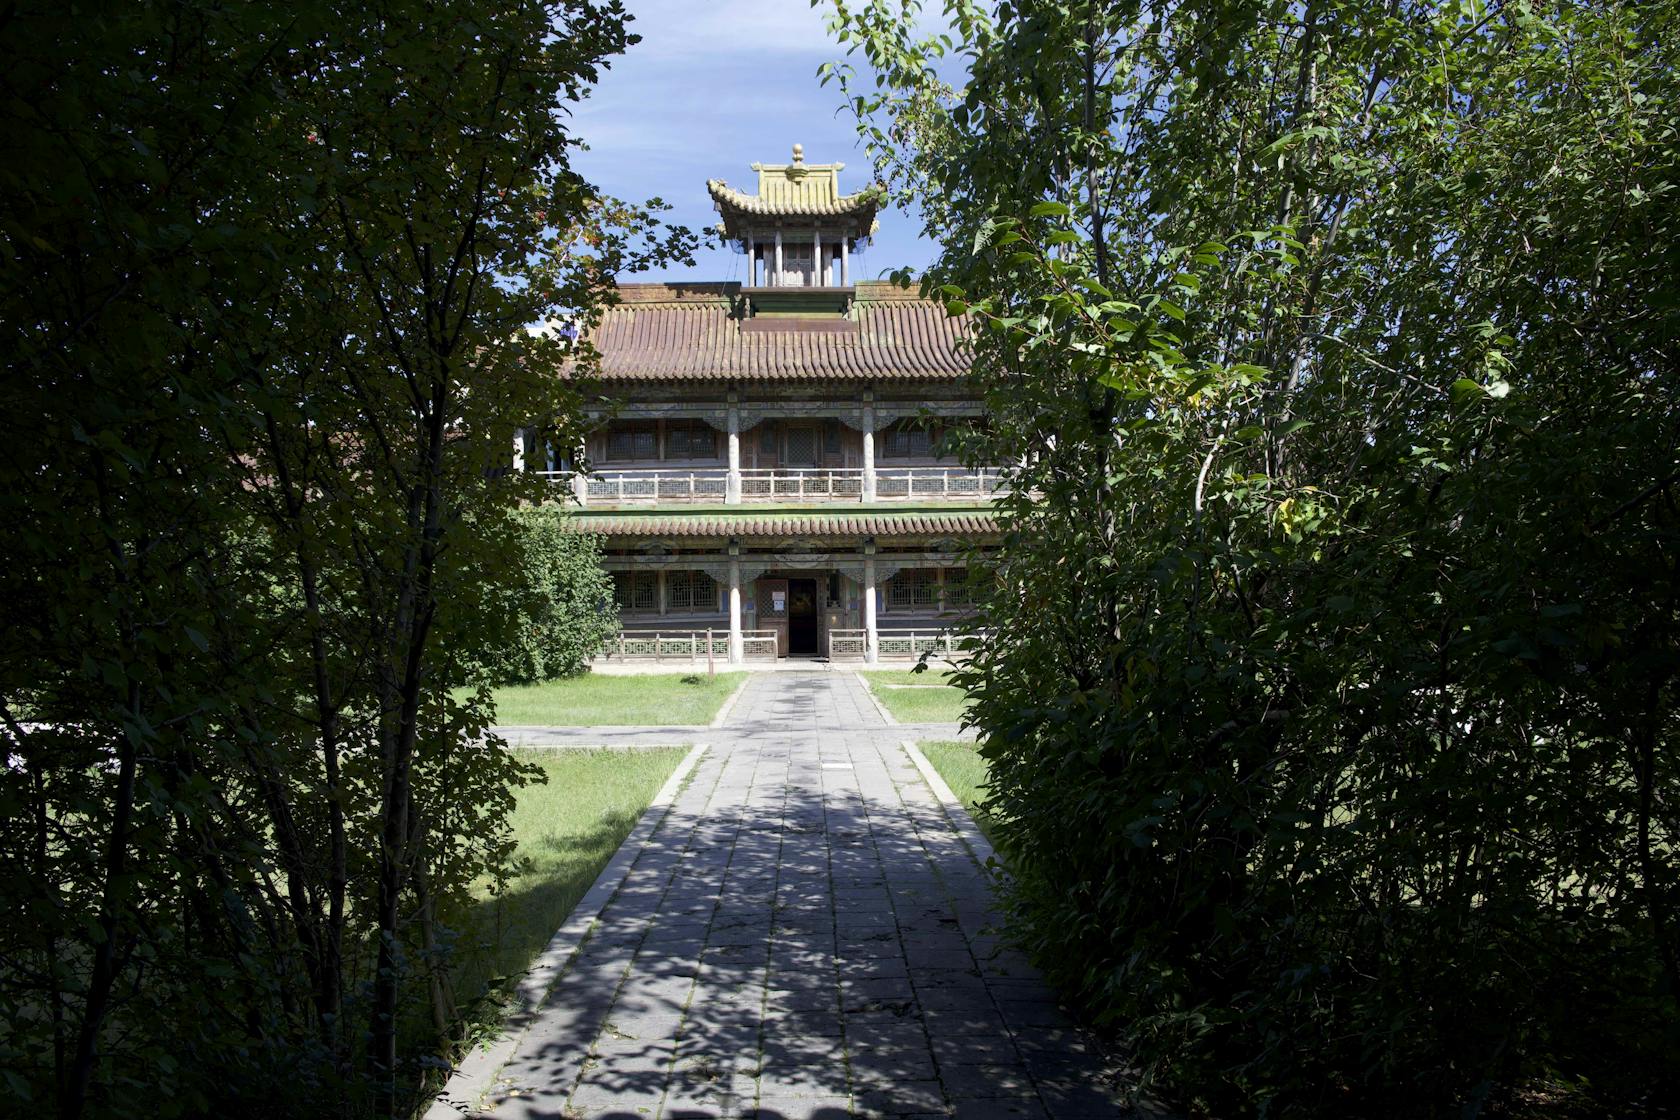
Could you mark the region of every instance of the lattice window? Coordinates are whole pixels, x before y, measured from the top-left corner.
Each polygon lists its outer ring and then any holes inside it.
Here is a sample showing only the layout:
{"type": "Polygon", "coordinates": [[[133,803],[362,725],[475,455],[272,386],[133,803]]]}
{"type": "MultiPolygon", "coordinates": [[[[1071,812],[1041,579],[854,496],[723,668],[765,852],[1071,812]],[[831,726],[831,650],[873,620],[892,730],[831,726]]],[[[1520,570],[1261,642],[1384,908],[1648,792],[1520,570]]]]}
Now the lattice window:
{"type": "Polygon", "coordinates": [[[882,452],[883,458],[899,458],[928,457],[932,455],[934,446],[934,436],[931,429],[918,421],[902,421],[886,429],[884,434],[882,452]]]}
{"type": "Polygon", "coordinates": [[[889,584],[888,605],[893,608],[912,608],[936,606],[938,601],[938,587],[936,573],[934,569],[911,569],[902,571],[893,577],[889,584]]]}
{"type": "Polygon", "coordinates": [[[658,609],[657,573],[652,571],[621,571],[613,573],[614,601],[617,608],[624,613],[654,612],[658,609]]]}
{"type": "Polygon", "coordinates": [[[787,443],[786,461],[789,465],[800,466],[811,466],[815,464],[817,451],[816,432],[814,428],[804,425],[788,427],[786,439],[787,443]]]}
{"type": "Polygon", "coordinates": [[[838,420],[830,419],[825,422],[823,440],[825,454],[832,456],[837,456],[841,454],[841,426],[838,420]]]}
{"type": "Polygon", "coordinates": [[[616,426],[609,431],[607,441],[607,460],[652,459],[658,456],[656,429],[652,423],[637,423],[616,426]]]}
{"type": "Polygon", "coordinates": [[[673,610],[715,610],[717,606],[717,584],[709,575],[699,571],[672,571],[667,574],[667,597],[668,607],[673,610]]]}
{"type": "Polygon", "coordinates": [[[945,603],[946,607],[965,607],[973,605],[975,598],[974,588],[970,582],[968,569],[959,567],[944,569],[943,577],[944,581],[945,603]]]}
{"type": "Polygon", "coordinates": [[[759,450],[762,455],[775,456],[777,449],[777,434],[775,426],[767,422],[760,425],[759,444],[759,450]]]}
{"type": "Polygon", "coordinates": [[[667,424],[666,437],[666,455],[667,459],[690,458],[715,458],[717,454],[716,431],[702,421],[674,421],[667,424]]]}

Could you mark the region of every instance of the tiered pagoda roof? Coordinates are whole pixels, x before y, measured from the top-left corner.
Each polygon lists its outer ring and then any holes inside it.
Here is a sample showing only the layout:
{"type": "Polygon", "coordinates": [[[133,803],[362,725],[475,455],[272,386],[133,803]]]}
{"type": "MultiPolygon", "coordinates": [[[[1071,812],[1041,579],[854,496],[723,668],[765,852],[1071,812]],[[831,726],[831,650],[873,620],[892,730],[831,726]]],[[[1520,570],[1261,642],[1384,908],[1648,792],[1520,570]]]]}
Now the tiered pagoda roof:
{"type": "Polygon", "coordinates": [[[602,356],[601,376],[608,381],[772,380],[776,381],[869,380],[951,380],[968,373],[967,343],[972,328],[966,318],[949,316],[942,305],[882,282],[858,284],[848,317],[803,330],[796,320],[767,331],[751,329],[754,320],[744,317],[740,285],[732,283],[632,284],[619,286],[620,304],[608,310],[590,340],[602,356]]]}
{"type": "Polygon", "coordinates": [[[718,229],[729,239],[744,243],[750,227],[763,227],[769,219],[834,219],[833,235],[845,235],[851,242],[870,235],[877,229],[876,214],[885,192],[875,186],[850,195],[839,194],[838,174],[845,164],[805,164],[801,144],[793,147],[793,161],[787,164],[751,164],[758,177],[758,193],[754,195],[731,188],[721,180],[708,180],[707,187],[723,220],[718,229]]]}

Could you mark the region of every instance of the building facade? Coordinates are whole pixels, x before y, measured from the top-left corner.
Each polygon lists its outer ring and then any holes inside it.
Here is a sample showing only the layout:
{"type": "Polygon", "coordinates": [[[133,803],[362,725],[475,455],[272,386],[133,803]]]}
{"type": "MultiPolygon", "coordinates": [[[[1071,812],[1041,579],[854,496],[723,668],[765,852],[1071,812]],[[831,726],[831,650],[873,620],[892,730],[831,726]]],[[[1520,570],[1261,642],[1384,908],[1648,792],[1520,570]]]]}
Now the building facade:
{"type": "Polygon", "coordinates": [[[877,192],[839,193],[840,164],[807,165],[797,144],[790,164],[758,165],[755,195],[709,182],[722,233],[746,256],[745,283],[627,284],[591,340],[602,356],[602,393],[579,473],[550,469],[575,504],[579,527],[601,535],[624,630],[609,657],[697,651],[734,662],[770,657],[874,660],[959,647],[973,579],[968,562],[997,539],[991,504],[1000,483],[997,470],[969,469],[938,453],[947,427],[983,423],[982,403],[964,384],[966,322],[889,284],[852,281],[852,257],[876,227],[877,192]]]}

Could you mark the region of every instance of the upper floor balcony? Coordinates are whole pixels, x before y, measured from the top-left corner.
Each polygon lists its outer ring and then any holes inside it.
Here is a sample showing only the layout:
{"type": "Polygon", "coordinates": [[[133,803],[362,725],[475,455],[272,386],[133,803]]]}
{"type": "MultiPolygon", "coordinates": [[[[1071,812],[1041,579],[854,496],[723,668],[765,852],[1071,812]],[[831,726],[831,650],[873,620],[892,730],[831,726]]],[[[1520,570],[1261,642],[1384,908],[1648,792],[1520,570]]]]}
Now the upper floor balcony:
{"type": "Polygon", "coordinates": [[[800,468],[784,467],[730,470],[716,467],[645,467],[603,468],[585,476],[567,472],[540,472],[569,488],[580,504],[592,506],[623,506],[685,504],[924,502],[948,500],[986,500],[1001,493],[1006,484],[998,468],[969,468],[939,463],[868,468],[800,468]]]}
{"type": "Polygon", "coordinates": [[[542,475],[568,487],[579,504],[606,508],[690,504],[798,504],[987,501],[1006,486],[1003,471],[994,467],[969,468],[939,454],[941,443],[937,423],[899,418],[878,429],[865,425],[861,431],[834,418],[783,416],[757,419],[744,430],[732,422],[721,432],[699,419],[612,420],[592,435],[580,454],[588,469],[580,474],[550,454],[532,464],[542,475]]]}

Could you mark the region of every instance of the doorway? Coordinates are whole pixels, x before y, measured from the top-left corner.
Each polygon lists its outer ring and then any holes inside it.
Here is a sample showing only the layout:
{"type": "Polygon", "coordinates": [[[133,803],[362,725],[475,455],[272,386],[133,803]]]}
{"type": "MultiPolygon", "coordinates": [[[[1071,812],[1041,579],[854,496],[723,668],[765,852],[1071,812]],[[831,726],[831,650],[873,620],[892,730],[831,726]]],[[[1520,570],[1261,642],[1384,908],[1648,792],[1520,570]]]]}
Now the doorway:
{"type": "Polygon", "coordinates": [[[819,654],[819,617],[815,579],[789,579],[788,584],[788,651],[790,656],[810,656],[819,654]]]}

